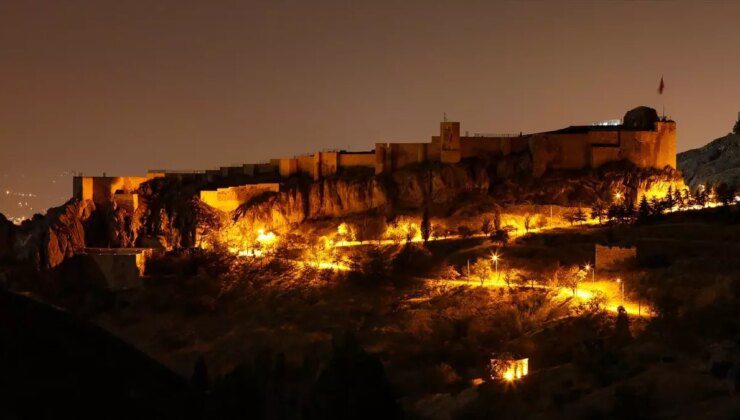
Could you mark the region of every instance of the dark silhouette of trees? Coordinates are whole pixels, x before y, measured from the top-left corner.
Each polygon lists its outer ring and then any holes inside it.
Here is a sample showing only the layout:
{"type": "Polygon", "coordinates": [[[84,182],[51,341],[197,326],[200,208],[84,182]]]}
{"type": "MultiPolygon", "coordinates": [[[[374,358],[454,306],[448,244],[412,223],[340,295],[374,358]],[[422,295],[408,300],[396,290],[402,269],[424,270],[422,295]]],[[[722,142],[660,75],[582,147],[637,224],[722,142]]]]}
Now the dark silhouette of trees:
{"type": "Polygon", "coordinates": [[[637,213],[634,200],[630,199],[629,200],[625,200],[623,217],[624,217],[625,221],[629,222],[634,220],[637,214],[637,213]]]}
{"type": "Polygon", "coordinates": [[[650,214],[653,216],[659,216],[664,212],[665,206],[664,201],[660,200],[656,197],[654,197],[654,198],[650,200],[650,214]]]}
{"type": "Polygon", "coordinates": [[[673,197],[673,201],[676,206],[680,209],[684,209],[686,206],[686,202],[685,204],[684,199],[679,189],[675,189],[674,192],[673,197]]]}
{"type": "Polygon", "coordinates": [[[669,210],[673,208],[675,203],[674,201],[674,197],[673,190],[672,186],[669,186],[667,193],[664,199],[665,208],[669,210]]]}
{"type": "Polygon", "coordinates": [[[431,234],[432,229],[430,220],[429,211],[427,207],[424,211],[420,227],[421,232],[421,236],[425,244],[427,244],[431,234]]]}
{"type": "Polygon", "coordinates": [[[651,209],[650,205],[648,202],[646,195],[642,195],[638,209],[638,220],[644,221],[646,219],[650,216],[652,212],[651,209]]]}
{"type": "Polygon", "coordinates": [[[383,366],[379,359],[363,350],[351,333],[346,333],[333,339],[333,354],[328,364],[320,373],[310,393],[310,398],[305,411],[306,419],[401,419],[402,413],[396,401],[385,374],[383,366]]]}
{"type": "Polygon", "coordinates": [[[587,216],[583,210],[583,209],[579,207],[577,211],[574,215],[574,218],[575,222],[580,223],[584,222],[587,220],[587,216]]]}
{"type": "Polygon", "coordinates": [[[490,239],[500,244],[500,246],[505,247],[508,243],[510,236],[509,230],[506,227],[494,230],[491,234],[490,239]]]}
{"type": "Polygon", "coordinates": [[[465,225],[459,225],[457,229],[458,233],[463,239],[467,239],[471,237],[474,233],[472,229],[469,227],[465,225]]]}
{"type": "Polygon", "coordinates": [[[481,227],[481,231],[484,235],[488,236],[492,231],[493,227],[491,219],[487,217],[484,217],[482,223],[481,227]]]}
{"type": "Polygon", "coordinates": [[[715,195],[717,200],[723,204],[723,206],[728,206],[734,201],[735,195],[735,189],[727,184],[723,182],[718,184],[715,190],[715,195]]]}
{"type": "Polygon", "coordinates": [[[733,129],[733,133],[736,134],[740,134],[740,118],[739,118],[734,125],[733,129]]]}
{"type": "Polygon", "coordinates": [[[194,366],[193,373],[191,379],[191,385],[193,386],[194,390],[201,394],[203,394],[208,390],[209,386],[209,380],[208,371],[206,363],[204,356],[201,355],[197,360],[194,366]]]}
{"type": "Polygon", "coordinates": [[[615,324],[614,335],[615,343],[620,346],[628,343],[632,338],[630,327],[630,322],[628,314],[623,306],[619,306],[615,324]]]}
{"type": "Polygon", "coordinates": [[[599,224],[602,224],[604,218],[607,214],[607,209],[602,201],[597,201],[591,208],[591,219],[598,219],[599,224]]]}
{"type": "Polygon", "coordinates": [[[524,227],[526,232],[530,232],[529,231],[532,227],[532,220],[533,216],[531,214],[527,213],[524,218],[524,227]]]}

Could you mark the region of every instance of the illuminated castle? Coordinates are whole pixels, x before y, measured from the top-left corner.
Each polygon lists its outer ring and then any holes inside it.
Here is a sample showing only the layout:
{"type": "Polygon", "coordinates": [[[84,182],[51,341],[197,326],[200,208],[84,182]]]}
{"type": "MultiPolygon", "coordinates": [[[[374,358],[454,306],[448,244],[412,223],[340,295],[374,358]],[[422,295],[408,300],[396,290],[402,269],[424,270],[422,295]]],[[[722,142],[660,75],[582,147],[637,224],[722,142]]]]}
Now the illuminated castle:
{"type": "Polygon", "coordinates": [[[351,168],[366,169],[377,174],[393,172],[410,164],[432,162],[454,164],[470,158],[493,158],[527,154],[531,159],[531,176],[540,177],[549,170],[579,170],[599,167],[609,162],[628,161],[641,168],[676,168],[676,125],[674,121],[659,118],[655,110],[645,107],[638,107],[626,113],[622,121],[584,126],[572,126],[558,130],[533,134],[461,136],[459,122],[442,121],[438,135],[432,137],[430,142],[406,143],[376,143],[374,150],[363,152],[331,151],[287,158],[273,159],[263,164],[247,164],[205,171],[149,171],[148,176],[100,177],[75,177],[73,183],[73,197],[101,203],[114,203],[133,209],[137,208],[138,198],[135,193],[141,183],[157,177],[187,177],[211,181],[220,180],[235,186],[212,191],[201,191],[201,199],[215,207],[232,208],[259,190],[276,190],[281,182],[298,175],[310,176],[315,181],[351,168]]]}

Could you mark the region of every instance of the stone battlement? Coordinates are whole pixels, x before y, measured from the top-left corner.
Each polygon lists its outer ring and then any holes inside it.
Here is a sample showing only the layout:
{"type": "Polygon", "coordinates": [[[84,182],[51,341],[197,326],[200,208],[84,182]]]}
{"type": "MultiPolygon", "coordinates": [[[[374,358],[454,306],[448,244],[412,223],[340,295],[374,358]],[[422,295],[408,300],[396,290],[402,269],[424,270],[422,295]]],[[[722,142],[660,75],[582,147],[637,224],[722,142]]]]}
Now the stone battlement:
{"type": "MultiPolygon", "coordinates": [[[[129,176],[119,177],[75,177],[73,183],[73,197],[98,203],[109,202],[136,209],[138,202],[135,192],[141,183],[157,177],[195,178],[210,182],[225,180],[232,185],[264,185],[281,182],[296,175],[306,175],[316,180],[333,175],[350,168],[365,168],[378,174],[393,172],[407,165],[427,162],[458,163],[463,159],[479,157],[503,157],[513,154],[529,154],[532,163],[531,176],[540,177],[550,170],[579,170],[598,167],[613,161],[628,161],[641,168],[676,168],[676,122],[658,118],[655,110],[645,107],[638,107],[626,113],[621,125],[571,126],[560,130],[530,134],[491,136],[478,135],[460,136],[460,122],[443,121],[440,125],[439,135],[432,136],[430,142],[397,143],[393,142],[376,142],[374,150],[364,152],[322,151],[296,157],[272,159],[267,163],[238,165],[203,171],[151,171],[144,177],[129,176]]],[[[230,208],[244,203],[241,197],[247,190],[204,191],[202,198],[225,208],[230,208]]]]}

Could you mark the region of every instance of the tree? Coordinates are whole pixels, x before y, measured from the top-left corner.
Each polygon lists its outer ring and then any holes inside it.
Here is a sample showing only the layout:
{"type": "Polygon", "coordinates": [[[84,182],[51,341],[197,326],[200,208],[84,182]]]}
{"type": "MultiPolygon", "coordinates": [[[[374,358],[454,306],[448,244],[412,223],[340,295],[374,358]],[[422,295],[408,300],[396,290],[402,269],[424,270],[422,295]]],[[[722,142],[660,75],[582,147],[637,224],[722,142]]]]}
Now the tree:
{"type": "Polygon", "coordinates": [[[501,230],[502,228],[501,214],[497,211],[498,212],[494,213],[493,224],[493,229],[496,231],[501,230]]]}
{"type": "Polygon", "coordinates": [[[473,231],[468,226],[464,225],[461,225],[457,227],[458,233],[463,239],[467,239],[469,238],[473,235],[473,231]]]}
{"type": "Polygon", "coordinates": [[[575,296],[577,291],[578,285],[580,283],[585,279],[587,274],[585,270],[582,269],[578,266],[573,266],[564,271],[556,269],[555,274],[555,280],[559,286],[564,287],[571,289],[574,296],[575,296]]]}
{"type": "Polygon", "coordinates": [[[425,244],[427,244],[431,233],[431,225],[430,220],[429,213],[428,209],[425,209],[422,219],[420,229],[422,238],[425,244]]]}
{"type": "Polygon", "coordinates": [[[694,202],[698,205],[702,207],[706,206],[706,201],[707,197],[706,190],[703,188],[699,188],[694,194],[694,202]]]}
{"type": "Polygon", "coordinates": [[[607,217],[609,220],[613,220],[620,221],[622,217],[623,211],[621,210],[623,210],[622,206],[615,204],[613,204],[609,206],[607,213],[607,217]]]}
{"type": "Polygon", "coordinates": [[[417,233],[416,228],[413,224],[409,224],[406,228],[405,237],[406,235],[406,242],[407,244],[411,243],[417,233]]]}
{"type": "Polygon", "coordinates": [[[660,200],[658,200],[656,196],[654,198],[650,200],[650,206],[651,214],[655,216],[660,216],[663,212],[665,208],[664,207],[664,203],[660,200]]]}
{"type": "Polygon", "coordinates": [[[623,216],[626,221],[629,221],[633,219],[636,215],[636,210],[634,200],[630,199],[625,201],[623,209],[623,216]]]}
{"type": "Polygon", "coordinates": [[[651,209],[646,196],[647,195],[643,195],[641,198],[638,210],[638,219],[642,221],[643,221],[648,218],[651,214],[651,209]]]}
{"type": "Polygon", "coordinates": [[[673,200],[675,205],[681,210],[685,208],[685,205],[683,197],[679,189],[677,187],[674,191],[674,196],[673,200]]]}
{"type": "Polygon", "coordinates": [[[506,246],[510,238],[509,232],[508,229],[503,228],[501,229],[497,229],[492,233],[490,238],[494,241],[499,242],[502,247],[506,246]]]}
{"type": "Polygon", "coordinates": [[[485,280],[490,278],[494,272],[491,268],[491,262],[486,258],[478,258],[471,268],[472,273],[479,278],[482,287],[485,280]]]}
{"type": "Polygon", "coordinates": [[[482,221],[481,230],[482,233],[487,236],[490,234],[493,228],[492,222],[490,218],[486,217],[484,217],[482,221]]]}
{"type": "Polygon", "coordinates": [[[672,185],[669,185],[669,187],[666,195],[664,199],[665,208],[669,210],[671,210],[674,206],[675,202],[674,201],[674,197],[672,185]]]}
{"type": "Polygon", "coordinates": [[[586,221],[587,220],[587,216],[583,210],[580,206],[574,216],[574,218],[577,223],[581,223],[586,221]]]}
{"type": "Polygon", "coordinates": [[[721,203],[725,206],[729,206],[734,200],[735,196],[735,189],[727,184],[723,182],[718,184],[715,190],[716,198],[721,203]]]}
{"type": "Polygon", "coordinates": [[[740,134],[740,117],[736,122],[733,128],[733,133],[736,134],[740,134]]]}
{"type": "Polygon", "coordinates": [[[571,213],[567,213],[564,217],[571,225],[572,226],[576,221],[576,213],[574,212],[569,212],[571,213]]]}
{"type": "Polygon", "coordinates": [[[603,219],[606,215],[606,210],[604,205],[602,201],[597,201],[591,208],[591,218],[593,219],[597,219],[600,225],[601,223],[602,225],[603,219]]]}
{"type": "Polygon", "coordinates": [[[527,231],[528,233],[532,226],[532,215],[528,213],[526,213],[524,219],[524,226],[526,233],[527,231]]]}

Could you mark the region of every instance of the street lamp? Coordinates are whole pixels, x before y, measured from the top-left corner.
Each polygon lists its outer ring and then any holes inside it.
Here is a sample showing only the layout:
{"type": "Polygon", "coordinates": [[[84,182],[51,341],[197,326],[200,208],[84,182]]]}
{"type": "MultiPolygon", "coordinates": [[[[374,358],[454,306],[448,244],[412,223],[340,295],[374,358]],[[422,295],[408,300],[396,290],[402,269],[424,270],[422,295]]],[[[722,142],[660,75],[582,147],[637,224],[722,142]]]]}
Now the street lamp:
{"type": "Polygon", "coordinates": [[[592,271],[592,284],[596,283],[595,282],[595,266],[592,267],[589,262],[585,264],[584,268],[586,271],[586,272],[590,270],[592,271]]]}
{"type": "Polygon", "coordinates": [[[499,256],[498,254],[494,252],[491,256],[491,260],[494,262],[496,271],[497,281],[501,280],[500,279],[498,267],[499,256]]]}
{"type": "Polygon", "coordinates": [[[624,306],[624,282],[620,279],[622,278],[617,278],[616,281],[619,285],[620,283],[621,291],[621,301],[624,306]]]}

